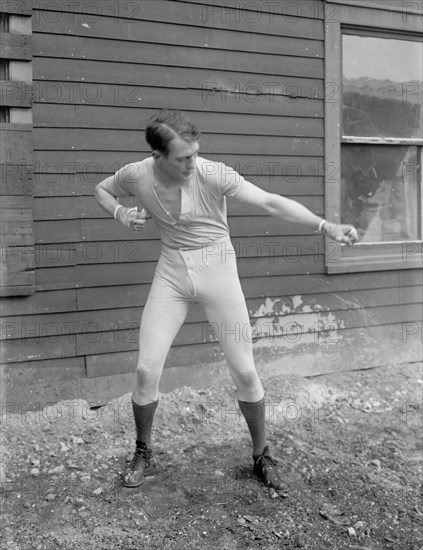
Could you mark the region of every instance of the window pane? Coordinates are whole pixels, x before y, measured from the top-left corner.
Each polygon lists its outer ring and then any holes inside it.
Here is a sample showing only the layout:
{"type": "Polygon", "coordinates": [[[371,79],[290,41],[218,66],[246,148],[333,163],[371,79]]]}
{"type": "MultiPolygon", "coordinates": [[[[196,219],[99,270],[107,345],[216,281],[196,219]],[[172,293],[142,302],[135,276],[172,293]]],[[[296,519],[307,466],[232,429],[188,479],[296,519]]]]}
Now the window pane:
{"type": "Polygon", "coordinates": [[[0,123],[8,123],[9,121],[9,108],[4,107],[0,107],[0,123]]]}
{"type": "Polygon", "coordinates": [[[417,41],[350,35],[345,34],[342,41],[343,85],[342,95],[343,99],[343,136],[350,136],[412,138],[422,138],[422,93],[423,59],[423,43],[417,41]]]}
{"type": "Polygon", "coordinates": [[[342,144],[341,152],[341,222],[354,224],[358,228],[360,242],[380,242],[418,239],[418,200],[418,178],[417,147],[395,146],[375,146],[342,144]]]}
{"type": "Polygon", "coordinates": [[[8,70],[9,62],[5,60],[0,60],[0,80],[8,80],[9,78],[9,72],[8,70]]]}
{"type": "Polygon", "coordinates": [[[0,13],[0,32],[3,32],[8,33],[9,31],[9,14],[4,13],[0,13]]]}

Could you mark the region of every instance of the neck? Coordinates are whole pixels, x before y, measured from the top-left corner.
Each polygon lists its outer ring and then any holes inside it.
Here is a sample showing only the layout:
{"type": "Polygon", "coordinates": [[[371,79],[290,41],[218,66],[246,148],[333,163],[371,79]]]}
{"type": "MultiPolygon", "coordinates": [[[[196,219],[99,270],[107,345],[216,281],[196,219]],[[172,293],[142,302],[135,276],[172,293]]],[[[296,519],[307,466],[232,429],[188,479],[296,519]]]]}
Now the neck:
{"type": "Polygon", "coordinates": [[[153,166],[153,173],[157,182],[165,187],[169,188],[173,186],[178,185],[178,182],[170,177],[164,172],[160,169],[160,167],[154,159],[153,166]]]}
{"type": "Polygon", "coordinates": [[[153,166],[153,173],[157,182],[167,188],[178,187],[185,185],[188,182],[182,179],[178,180],[173,178],[167,174],[163,171],[161,169],[157,162],[154,159],[153,166]]]}

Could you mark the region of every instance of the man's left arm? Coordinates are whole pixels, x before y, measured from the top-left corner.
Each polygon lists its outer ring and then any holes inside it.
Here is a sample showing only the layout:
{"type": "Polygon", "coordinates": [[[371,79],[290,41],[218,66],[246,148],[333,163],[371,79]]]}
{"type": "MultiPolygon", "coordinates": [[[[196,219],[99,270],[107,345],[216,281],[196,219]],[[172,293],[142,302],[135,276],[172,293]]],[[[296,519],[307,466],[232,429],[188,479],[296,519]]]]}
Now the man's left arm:
{"type": "Polygon", "coordinates": [[[267,192],[242,178],[228,195],[241,202],[262,209],[270,215],[281,219],[286,222],[297,223],[322,233],[326,235],[335,241],[349,245],[354,244],[358,239],[357,231],[352,225],[338,224],[332,223],[316,215],[303,205],[297,201],[272,193],[267,192]]]}
{"type": "Polygon", "coordinates": [[[263,192],[265,195],[259,202],[255,201],[256,205],[260,206],[271,215],[278,217],[288,222],[298,223],[322,233],[338,242],[350,245],[354,244],[358,239],[357,231],[352,225],[346,224],[336,224],[323,219],[316,215],[300,203],[291,199],[271,193],[263,192]]]}

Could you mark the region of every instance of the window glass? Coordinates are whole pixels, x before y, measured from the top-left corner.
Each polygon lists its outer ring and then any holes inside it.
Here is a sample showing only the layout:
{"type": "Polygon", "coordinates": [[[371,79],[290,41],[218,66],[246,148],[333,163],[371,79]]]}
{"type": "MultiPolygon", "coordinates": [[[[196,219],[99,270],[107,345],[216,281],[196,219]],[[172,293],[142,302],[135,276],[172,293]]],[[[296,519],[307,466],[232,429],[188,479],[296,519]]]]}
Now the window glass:
{"type": "Polygon", "coordinates": [[[341,223],[351,223],[357,227],[360,242],[376,242],[418,240],[417,208],[418,202],[418,174],[417,147],[399,146],[342,144],[341,151],[341,223]]]}
{"type": "Polygon", "coordinates": [[[394,138],[422,138],[422,116],[423,43],[417,41],[344,34],[342,40],[343,132],[343,136],[352,136],[394,138]]]}

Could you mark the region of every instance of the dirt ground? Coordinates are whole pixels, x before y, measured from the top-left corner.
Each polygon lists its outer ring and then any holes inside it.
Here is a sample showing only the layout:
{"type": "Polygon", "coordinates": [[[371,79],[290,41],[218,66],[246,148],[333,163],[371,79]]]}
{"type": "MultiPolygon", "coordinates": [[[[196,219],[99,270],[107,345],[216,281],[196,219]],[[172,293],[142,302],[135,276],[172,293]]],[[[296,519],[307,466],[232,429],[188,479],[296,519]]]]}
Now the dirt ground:
{"type": "Polygon", "coordinates": [[[305,378],[287,375],[265,380],[269,440],[288,490],[286,498],[265,487],[252,475],[250,443],[247,427],[237,407],[236,392],[228,379],[204,390],[180,389],[161,396],[153,433],[158,472],[137,489],[122,488],[119,476],[135,445],[130,394],[92,411],[85,401],[64,402],[37,412],[2,410],[1,502],[2,548],[13,550],[199,549],[228,550],[235,549],[380,550],[423,550],[422,464],[423,460],[422,418],[422,364],[413,364],[305,378]]]}

